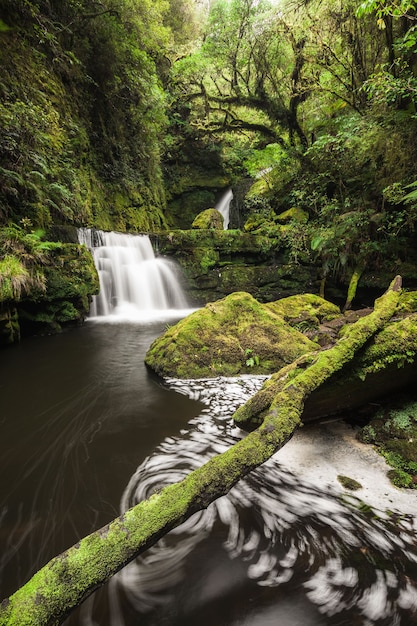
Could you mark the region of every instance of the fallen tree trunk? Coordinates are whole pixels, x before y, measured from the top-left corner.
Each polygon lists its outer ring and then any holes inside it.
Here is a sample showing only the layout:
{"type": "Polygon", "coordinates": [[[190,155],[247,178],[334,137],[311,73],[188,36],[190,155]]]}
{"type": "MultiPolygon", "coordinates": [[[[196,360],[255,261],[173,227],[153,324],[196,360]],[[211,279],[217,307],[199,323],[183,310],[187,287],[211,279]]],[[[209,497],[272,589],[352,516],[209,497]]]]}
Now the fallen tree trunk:
{"type": "Polygon", "coordinates": [[[229,491],[240,479],[267,460],[288,441],[300,423],[305,399],[321,384],[353,358],[358,349],[391,318],[395,310],[401,288],[401,279],[397,276],[388,290],[375,304],[374,311],[351,326],[346,334],[334,347],[312,355],[288,370],[271,402],[260,427],[223,453],[214,457],[204,465],[192,472],[182,481],[166,487],[99,530],[86,537],[63,553],[54,558],[33,576],[31,580],[10,597],[2,602],[0,610],[0,626],[59,625],[68,614],[96,589],[129,562],[154,544],[170,530],[229,491]]]}

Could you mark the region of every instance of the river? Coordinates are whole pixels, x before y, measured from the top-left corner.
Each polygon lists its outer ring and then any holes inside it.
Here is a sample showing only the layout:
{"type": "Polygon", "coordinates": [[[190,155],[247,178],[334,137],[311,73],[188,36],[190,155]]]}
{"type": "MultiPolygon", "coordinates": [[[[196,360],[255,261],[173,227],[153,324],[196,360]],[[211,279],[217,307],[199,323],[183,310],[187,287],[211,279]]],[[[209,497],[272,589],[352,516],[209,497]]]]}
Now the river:
{"type": "MultiPolygon", "coordinates": [[[[232,413],[262,385],[263,377],[186,381],[157,379],[144,366],[144,356],[153,339],[187,311],[178,312],[187,303],[170,260],[156,259],[147,238],[83,231],[79,235],[93,249],[103,291],[92,305],[93,316],[83,327],[54,336],[28,338],[0,353],[0,597],[7,597],[48,560],[165,485],[180,480],[184,475],[245,436],[231,421],[232,413]]],[[[392,488],[386,476],[386,464],[370,447],[356,442],[354,429],[340,420],[305,425],[276,455],[203,512],[197,514],[119,572],[66,619],[65,626],[301,626],[411,626],[417,623],[417,492],[392,488]],[[357,492],[346,492],[337,479],[340,474],[357,480],[362,486],[357,492]]]]}
{"type": "MultiPolygon", "coordinates": [[[[350,427],[339,421],[306,426],[274,458],[204,512],[193,518],[119,573],[66,621],[67,626],[210,625],[238,626],[409,625],[417,623],[417,549],[415,531],[417,504],[415,493],[392,489],[384,477],[384,462],[367,447],[356,444],[350,427]],[[360,480],[364,488],[354,494],[345,493],[335,478],[338,472],[360,480]]],[[[243,436],[229,420],[234,409],[262,383],[258,378],[205,381],[161,381],[147,372],[142,359],[152,339],[163,331],[165,322],[112,324],[93,321],[78,329],[55,336],[30,338],[0,354],[0,408],[1,424],[0,571],[1,597],[7,596],[50,558],[164,484],[179,479],[183,474],[243,436]]]]}

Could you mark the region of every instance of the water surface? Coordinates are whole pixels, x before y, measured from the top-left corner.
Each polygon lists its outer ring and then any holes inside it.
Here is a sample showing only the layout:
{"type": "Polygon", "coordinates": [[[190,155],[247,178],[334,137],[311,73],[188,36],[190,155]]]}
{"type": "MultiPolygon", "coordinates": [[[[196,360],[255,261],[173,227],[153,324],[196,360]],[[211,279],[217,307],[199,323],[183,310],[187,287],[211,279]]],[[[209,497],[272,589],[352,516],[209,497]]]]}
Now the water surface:
{"type": "MultiPolygon", "coordinates": [[[[354,443],[354,432],[340,421],[306,426],[272,459],[203,512],[197,514],[125,568],[70,616],[65,626],[262,626],[411,626],[417,623],[417,548],[415,532],[417,513],[416,493],[392,489],[384,476],[385,463],[368,448],[354,443]],[[342,472],[362,482],[364,488],[354,494],[344,493],[335,476],[342,472]]],[[[0,496],[0,596],[5,597],[54,555],[167,483],[174,482],[245,435],[231,423],[231,414],[263,381],[258,377],[193,381],[159,380],[147,371],[142,359],[153,338],[164,330],[164,323],[146,324],[88,322],[85,327],[58,336],[30,339],[0,354],[1,485],[0,496]]]]}

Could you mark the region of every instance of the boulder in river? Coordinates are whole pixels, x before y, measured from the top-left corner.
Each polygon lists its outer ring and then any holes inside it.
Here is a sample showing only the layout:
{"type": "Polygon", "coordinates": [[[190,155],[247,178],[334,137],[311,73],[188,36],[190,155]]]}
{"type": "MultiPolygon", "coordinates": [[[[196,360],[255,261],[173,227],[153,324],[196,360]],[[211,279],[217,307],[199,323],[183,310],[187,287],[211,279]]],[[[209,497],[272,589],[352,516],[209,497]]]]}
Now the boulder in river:
{"type": "Polygon", "coordinates": [[[148,366],[160,375],[166,377],[189,378],[214,377],[220,375],[232,376],[244,373],[261,374],[268,374],[278,370],[305,353],[318,350],[319,346],[290,325],[280,316],[245,292],[236,292],[196,311],[170,328],[160,337],[153,342],[144,360],[148,366]]]}

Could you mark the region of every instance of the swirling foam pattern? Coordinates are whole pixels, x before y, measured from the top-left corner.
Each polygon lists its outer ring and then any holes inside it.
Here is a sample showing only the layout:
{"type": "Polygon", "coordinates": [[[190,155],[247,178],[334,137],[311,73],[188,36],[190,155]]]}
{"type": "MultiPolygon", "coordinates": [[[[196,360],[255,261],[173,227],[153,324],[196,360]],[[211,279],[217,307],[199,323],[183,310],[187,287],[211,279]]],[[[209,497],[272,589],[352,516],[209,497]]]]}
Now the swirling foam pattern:
{"type": "MultiPolygon", "coordinates": [[[[219,524],[225,528],[223,546],[230,558],[240,560],[246,569],[247,577],[261,586],[273,588],[296,584],[303,589],[304,596],[326,620],[320,624],[337,623],[326,621],[336,615],[344,615],[343,624],[379,625],[392,626],[417,624],[417,548],[415,536],[415,516],[388,513],[371,509],[357,498],[328,487],[315,484],[281,466],[278,454],[235,486],[228,495],[217,500],[205,511],[197,513],[120,572],[111,582],[110,593],[116,598],[118,589],[135,610],[144,614],[175,600],[175,594],[184,577],[187,560],[199,544],[207,538],[219,524]]],[[[206,406],[179,436],[166,438],[149,458],[143,462],[131,479],[122,498],[121,509],[125,510],[168,484],[179,480],[214,455],[222,452],[244,435],[230,420],[232,413],[261,386],[264,377],[225,378],[192,381],[168,380],[167,384],[171,389],[203,402],[206,406]]],[[[122,610],[116,600],[113,606],[114,624],[124,624],[122,610]]]]}

